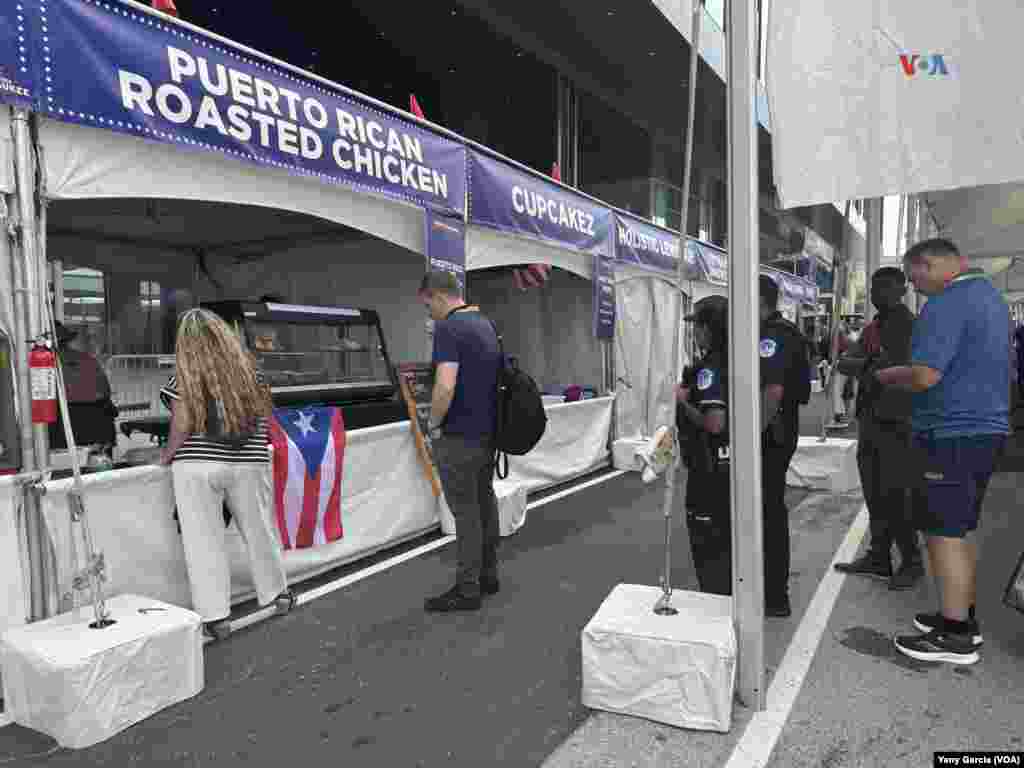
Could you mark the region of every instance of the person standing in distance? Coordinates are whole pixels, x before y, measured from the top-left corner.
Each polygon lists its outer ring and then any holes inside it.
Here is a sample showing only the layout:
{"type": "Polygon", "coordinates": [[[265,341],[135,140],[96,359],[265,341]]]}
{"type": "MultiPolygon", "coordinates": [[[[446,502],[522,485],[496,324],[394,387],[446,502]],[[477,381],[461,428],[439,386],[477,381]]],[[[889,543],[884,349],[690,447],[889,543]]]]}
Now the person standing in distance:
{"type": "Polygon", "coordinates": [[[493,595],[499,591],[497,551],[500,536],[497,502],[493,487],[498,376],[502,360],[495,327],[476,306],[466,305],[456,275],[445,271],[432,271],[425,275],[418,294],[433,320],[433,362],[436,366],[430,418],[430,435],[445,497],[456,521],[457,561],[456,583],[449,591],[424,601],[427,612],[473,611],[481,608],[481,594],[493,595]]]}
{"type": "Polygon", "coordinates": [[[862,335],[861,339],[838,363],[840,372],[848,376],[859,376],[856,412],[858,423],[858,466],[870,519],[871,540],[869,549],[863,556],[849,563],[837,563],[835,568],[841,572],[888,580],[890,589],[909,589],[917,584],[924,573],[915,530],[909,512],[909,497],[903,461],[910,448],[911,395],[905,391],[881,385],[873,375],[875,371],[896,365],[905,365],[909,362],[914,316],[902,301],[907,289],[904,272],[894,267],[883,267],[872,276],[870,298],[879,313],[862,335]],[[901,554],[900,568],[894,575],[890,551],[894,543],[901,554]]]}
{"type": "Polygon", "coordinates": [[[904,261],[916,290],[929,297],[914,327],[909,364],[881,369],[874,375],[884,385],[913,392],[911,427],[914,453],[913,512],[917,526],[925,534],[932,571],[936,578],[940,601],[939,612],[916,615],[914,625],[922,634],[895,637],[896,649],[915,659],[970,665],[979,660],[978,650],[983,640],[975,613],[977,553],[970,534],[977,529],[987,488],[1009,431],[1009,380],[1010,350],[1007,335],[1009,306],[980,270],[970,269],[953,242],[938,238],[920,242],[907,251],[904,261]]]}
{"type": "Polygon", "coordinates": [[[766,275],[761,275],[759,281],[761,329],[759,347],[762,406],[762,474],[765,614],[770,617],[785,618],[792,614],[788,590],[790,570],[790,545],[789,512],[785,502],[786,478],[790,463],[796,450],[799,434],[799,408],[802,397],[809,396],[808,342],[796,326],[786,320],[777,309],[779,289],[775,281],[766,275]]]}
{"type": "Polygon", "coordinates": [[[729,435],[727,418],[728,398],[728,330],[727,299],[711,295],[696,303],[694,313],[684,318],[695,324],[694,332],[697,345],[703,351],[692,380],[685,381],[677,389],[677,419],[680,429],[687,429],[690,438],[687,443],[687,502],[686,518],[692,557],[701,591],[721,595],[732,595],[731,549],[730,466],[729,435]]]}

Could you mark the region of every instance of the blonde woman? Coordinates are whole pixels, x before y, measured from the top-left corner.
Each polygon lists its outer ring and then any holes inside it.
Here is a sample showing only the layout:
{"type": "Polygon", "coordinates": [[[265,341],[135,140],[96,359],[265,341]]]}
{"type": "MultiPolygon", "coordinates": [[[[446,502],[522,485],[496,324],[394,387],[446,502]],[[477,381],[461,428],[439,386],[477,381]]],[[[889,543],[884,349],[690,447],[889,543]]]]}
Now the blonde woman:
{"type": "Polygon", "coordinates": [[[194,609],[202,616],[207,635],[217,640],[229,635],[231,582],[222,509],[225,500],[247,548],[252,575],[260,605],[274,603],[281,614],[293,609],[296,597],[287,587],[281,551],[270,517],[271,484],[267,440],[267,419],[272,409],[269,391],[236,333],[213,312],[191,308],[179,321],[176,345],[176,372],[161,391],[161,399],[172,412],[170,436],[160,462],[171,467],[194,609]]]}

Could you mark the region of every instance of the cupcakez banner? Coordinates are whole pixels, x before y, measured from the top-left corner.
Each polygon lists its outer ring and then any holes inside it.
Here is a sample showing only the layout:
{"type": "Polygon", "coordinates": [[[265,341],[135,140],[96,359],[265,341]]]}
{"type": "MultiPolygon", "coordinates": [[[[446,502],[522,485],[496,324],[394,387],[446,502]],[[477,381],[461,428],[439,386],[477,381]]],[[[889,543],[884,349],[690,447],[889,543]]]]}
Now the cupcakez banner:
{"type": "Polygon", "coordinates": [[[47,84],[45,96],[37,93],[37,108],[52,118],[227,155],[439,209],[462,213],[465,203],[465,148],[461,144],[433,133],[318,80],[304,76],[259,55],[115,0],[24,0],[25,14],[37,14],[44,31],[34,44],[46,47],[44,60],[36,62],[47,84]]]}
{"type": "Polygon", "coordinates": [[[33,60],[35,53],[32,49],[30,26],[30,15],[29,2],[18,0],[6,0],[0,8],[0,102],[21,107],[31,107],[34,87],[33,60]]]}
{"type": "Polygon", "coordinates": [[[426,236],[426,250],[429,269],[447,271],[454,273],[461,287],[465,291],[465,269],[466,259],[465,236],[465,224],[463,220],[428,209],[425,216],[426,236]]]}
{"type": "Polygon", "coordinates": [[[585,252],[606,252],[609,238],[612,215],[610,211],[571,191],[532,175],[475,151],[469,151],[469,216],[471,222],[515,234],[526,235],[585,252]]]}

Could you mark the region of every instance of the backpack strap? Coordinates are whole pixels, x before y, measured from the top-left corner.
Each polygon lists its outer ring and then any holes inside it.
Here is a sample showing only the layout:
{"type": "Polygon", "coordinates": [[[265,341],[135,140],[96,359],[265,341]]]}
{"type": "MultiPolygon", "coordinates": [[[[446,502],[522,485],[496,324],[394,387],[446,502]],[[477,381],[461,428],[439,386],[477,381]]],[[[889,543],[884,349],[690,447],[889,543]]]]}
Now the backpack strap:
{"type": "Polygon", "coordinates": [[[503,346],[503,339],[501,334],[493,320],[485,315],[495,333],[499,349],[499,371],[497,383],[496,402],[496,423],[494,433],[495,442],[493,463],[496,476],[503,480],[507,478],[509,473],[509,460],[507,454],[502,455],[497,446],[498,432],[503,422],[502,372],[506,366],[506,359],[503,346]],[[502,471],[502,458],[504,462],[504,468],[502,471]]]}

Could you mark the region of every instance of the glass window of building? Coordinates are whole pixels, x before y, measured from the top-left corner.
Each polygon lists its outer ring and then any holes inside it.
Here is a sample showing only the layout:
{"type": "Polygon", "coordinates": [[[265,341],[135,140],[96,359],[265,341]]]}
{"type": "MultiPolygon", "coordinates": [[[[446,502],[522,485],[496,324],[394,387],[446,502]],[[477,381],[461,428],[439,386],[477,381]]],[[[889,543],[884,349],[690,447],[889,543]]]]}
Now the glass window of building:
{"type": "Polygon", "coordinates": [[[679,210],[678,189],[673,199],[673,189],[652,184],[651,161],[651,138],[647,132],[601,100],[581,91],[579,97],[579,181],[582,190],[610,204],[653,220],[661,219],[671,227],[671,210],[679,210]]]}

